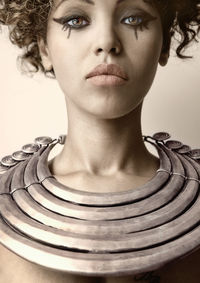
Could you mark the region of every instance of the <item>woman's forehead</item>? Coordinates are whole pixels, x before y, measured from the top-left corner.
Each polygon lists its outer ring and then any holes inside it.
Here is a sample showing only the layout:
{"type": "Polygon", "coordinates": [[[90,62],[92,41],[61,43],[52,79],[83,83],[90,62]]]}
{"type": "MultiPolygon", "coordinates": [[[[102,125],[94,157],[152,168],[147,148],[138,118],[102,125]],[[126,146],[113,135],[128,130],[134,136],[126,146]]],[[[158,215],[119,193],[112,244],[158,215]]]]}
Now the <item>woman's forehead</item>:
{"type": "MultiPolygon", "coordinates": [[[[95,6],[96,4],[100,4],[97,2],[103,3],[104,5],[108,3],[107,1],[97,0],[54,0],[54,6],[57,8],[62,4],[65,2],[68,3],[75,3],[73,2],[80,3],[85,3],[89,5],[95,6]]],[[[109,2],[113,2],[113,5],[119,5],[119,4],[127,2],[128,3],[142,3],[153,6],[154,0],[109,0],[109,2]]]]}

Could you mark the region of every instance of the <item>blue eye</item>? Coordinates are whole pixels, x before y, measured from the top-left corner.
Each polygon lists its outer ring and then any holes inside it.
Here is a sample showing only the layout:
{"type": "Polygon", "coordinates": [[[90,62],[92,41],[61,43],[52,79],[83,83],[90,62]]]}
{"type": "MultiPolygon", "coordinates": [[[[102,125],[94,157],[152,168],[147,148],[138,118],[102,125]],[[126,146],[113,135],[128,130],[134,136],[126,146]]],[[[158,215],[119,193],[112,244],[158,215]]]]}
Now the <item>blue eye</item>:
{"type": "Polygon", "coordinates": [[[57,19],[55,18],[53,19],[54,21],[59,23],[62,24],[63,28],[61,28],[65,31],[69,29],[80,29],[88,25],[89,24],[87,20],[85,20],[85,17],[78,15],[73,15],[69,17],[64,17],[57,19]]]}
{"type": "Polygon", "coordinates": [[[130,16],[126,18],[123,20],[124,23],[129,25],[136,26],[140,25],[143,21],[143,20],[142,16],[130,16]]]}
{"type": "Polygon", "coordinates": [[[138,30],[143,31],[145,29],[149,29],[148,25],[149,23],[150,22],[157,19],[157,18],[149,14],[145,13],[144,14],[136,15],[132,15],[123,19],[122,22],[123,23],[128,26],[134,29],[135,31],[135,35],[137,40],[138,38],[138,30]]]}
{"type": "Polygon", "coordinates": [[[86,20],[84,20],[84,18],[80,16],[74,16],[72,17],[70,18],[72,19],[66,19],[65,25],[68,27],[73,28],[80,28],[88,24],[86,20]]]}

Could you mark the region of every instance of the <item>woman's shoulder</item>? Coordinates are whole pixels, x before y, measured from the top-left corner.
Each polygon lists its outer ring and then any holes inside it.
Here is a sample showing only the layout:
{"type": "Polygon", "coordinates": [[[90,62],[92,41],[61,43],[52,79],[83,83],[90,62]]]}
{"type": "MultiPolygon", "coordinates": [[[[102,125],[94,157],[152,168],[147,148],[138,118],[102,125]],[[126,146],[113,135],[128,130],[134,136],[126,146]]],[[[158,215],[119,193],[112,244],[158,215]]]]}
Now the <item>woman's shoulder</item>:
{"type": "Polygon", "coordinates": [[[0,259],[1,263],[0,268],[0,283],[6,283],[4,282],[15,283],[19,283],[36,282],[36,278],[40,277],[41,270],[39,269],[37,265],[30,262],[17,255],[2,245],[0,243],[0,259]]]}
{"type": "Polygon", "coordinates": [[[11,252],[6,248],[2,245],[0,243],[0,259],[1,263],[0,268],[0,283],[10,282],[14,282],[13,281],[14,272],[18,272],[17,260],[16,260],[17,258],[14,253],[11,252]]]}

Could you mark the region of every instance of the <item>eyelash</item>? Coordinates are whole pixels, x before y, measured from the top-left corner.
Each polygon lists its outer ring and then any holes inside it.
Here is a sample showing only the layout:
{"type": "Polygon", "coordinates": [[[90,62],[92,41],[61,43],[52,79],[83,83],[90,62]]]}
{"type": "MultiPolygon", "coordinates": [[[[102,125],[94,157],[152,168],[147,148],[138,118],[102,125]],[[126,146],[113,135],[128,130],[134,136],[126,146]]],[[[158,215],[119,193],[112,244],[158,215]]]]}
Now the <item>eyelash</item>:
{"type": "MultiPolygon", "coordinates": [[[[69,17],[64,17],[57,19],[54,18],[54,22],[55,21],[63,25],[62,29],[65,31],[69,29],[80,29],[85,27],[91,24],[88,24],[81,26],[76,27],[69,24],[70,21],[76,20],[81,18],[82,19],[87,21],[86,17],[79,15],[73,15],[69,17]]],[[[132,15],[130,16],[125,18],[121,21],[123,22],[127,19],[132,18],[143,19],[140,21],[141,22],[134,25],[129,24],[125,24],[128,25],[132,27],[137,31],[137,30],[139,27],[142,32],[143,28],[143,27],[147,29],[148,29],[148,24],[151,20],[155,19],[155,18],[149,15],[132,15]]]]}

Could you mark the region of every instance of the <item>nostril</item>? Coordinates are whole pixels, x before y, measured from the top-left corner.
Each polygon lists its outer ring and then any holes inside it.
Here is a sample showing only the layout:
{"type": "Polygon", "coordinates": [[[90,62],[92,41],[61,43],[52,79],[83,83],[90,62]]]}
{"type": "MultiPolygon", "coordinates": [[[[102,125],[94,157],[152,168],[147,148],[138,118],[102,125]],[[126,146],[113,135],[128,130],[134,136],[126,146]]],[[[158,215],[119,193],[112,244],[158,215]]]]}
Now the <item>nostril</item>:
{"type": "Polygon", "coordinates": [[[114,46],[112,49],[111,47],[111,52],[116,52],[116,48],[114,46]]]}
{"type": "MultiPolygon", "coordinates": [[[[113,53],[117,53],[117,48],[113,47],[110,49],[111,54],[113,51],[113,53]]],[[[98,53],[104,51],[102,50],[104,49],[101,48],[97,49],[97,51],[98,53]]]]}

